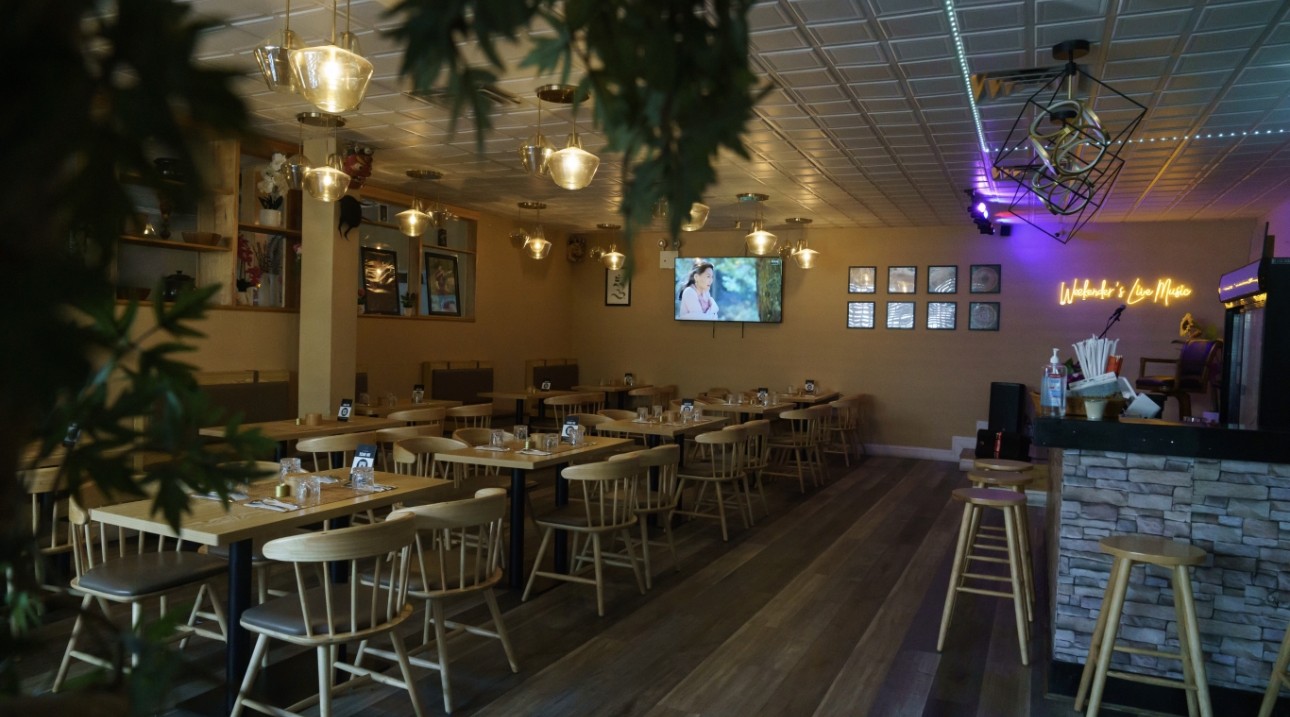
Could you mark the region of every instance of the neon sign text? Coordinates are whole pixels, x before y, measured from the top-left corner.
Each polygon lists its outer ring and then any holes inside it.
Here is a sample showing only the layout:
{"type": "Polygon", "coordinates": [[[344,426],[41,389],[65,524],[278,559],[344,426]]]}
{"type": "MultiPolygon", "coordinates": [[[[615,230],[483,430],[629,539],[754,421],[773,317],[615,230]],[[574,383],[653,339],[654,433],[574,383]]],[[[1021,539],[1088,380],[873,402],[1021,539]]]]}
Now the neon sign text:
{"type": "Polygon", "coordinates": [[[1073,304],[1077,301],[1100,300],[1121,301],[1128,305],[1132,305],[1147,302],[1169,306],[1171,301],[1183,299],[1191,296],[1193,292],[1191,287],[1180,282],[1175,282],[1170,278],[1160,278],[1155,281],[1154,285],[1137,277],[1130,284],[1104,279],[1097,283],[1090,279],[1074,279],[1069,283],[1062,281],[1059,288],[1059,305],[1073,304]]]}

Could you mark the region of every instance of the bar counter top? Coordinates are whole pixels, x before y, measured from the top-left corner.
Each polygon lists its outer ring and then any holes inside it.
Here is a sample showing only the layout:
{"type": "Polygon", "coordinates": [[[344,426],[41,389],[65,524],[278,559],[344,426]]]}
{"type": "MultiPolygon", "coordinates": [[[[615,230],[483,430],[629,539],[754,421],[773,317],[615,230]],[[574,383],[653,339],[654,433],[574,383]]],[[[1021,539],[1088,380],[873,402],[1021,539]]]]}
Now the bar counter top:
{"type": "Polygon", "coordinates": [[[1228,460],[1290,463],[1290,431],[1254,430],[1194,423],[1183,423],[1151,419],[1121,418],[1117,421],[1091,421],[1080,418],[1037,418],[1033,426],[1033,441],[1037,445],[1053,448],[1077,448],[1087,450],[1228,460]]]}

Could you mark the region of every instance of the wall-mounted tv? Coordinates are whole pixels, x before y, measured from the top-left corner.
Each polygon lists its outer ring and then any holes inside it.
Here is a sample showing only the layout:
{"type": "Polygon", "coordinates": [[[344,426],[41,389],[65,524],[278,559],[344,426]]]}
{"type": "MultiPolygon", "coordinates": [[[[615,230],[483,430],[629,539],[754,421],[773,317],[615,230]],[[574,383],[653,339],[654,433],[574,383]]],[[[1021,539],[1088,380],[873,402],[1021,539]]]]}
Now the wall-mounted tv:
{"type": "Polygon", "coordinates": [[[762,323],[778,323],[782,321],[783,275],[783,259],[779,257],[695,257],[675,259],[674,319],[679,320],[762,323]]]}

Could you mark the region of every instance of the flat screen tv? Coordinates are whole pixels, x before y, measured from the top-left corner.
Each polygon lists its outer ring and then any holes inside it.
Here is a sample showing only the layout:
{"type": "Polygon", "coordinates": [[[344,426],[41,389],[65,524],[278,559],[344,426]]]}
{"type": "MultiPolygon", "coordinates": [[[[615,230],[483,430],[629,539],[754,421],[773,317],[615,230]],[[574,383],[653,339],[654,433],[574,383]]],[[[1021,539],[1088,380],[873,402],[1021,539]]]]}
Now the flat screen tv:
{"type": "Polygon", "coordinates": [[[676,259],[675,280],[673,296],[675,320],[763,323],[778,323],[782,321],[782,303],[783,259],[779,257],[693,257],[676,259]]]}

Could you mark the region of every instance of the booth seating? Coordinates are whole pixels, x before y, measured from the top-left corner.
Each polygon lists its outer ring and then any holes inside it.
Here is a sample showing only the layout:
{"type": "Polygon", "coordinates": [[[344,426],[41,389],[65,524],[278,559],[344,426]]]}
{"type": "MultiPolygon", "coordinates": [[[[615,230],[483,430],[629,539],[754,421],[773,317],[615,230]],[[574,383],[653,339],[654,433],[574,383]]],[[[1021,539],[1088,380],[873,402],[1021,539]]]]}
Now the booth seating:
{"type": "Polygon", "coordinates": [[[298,387],[295,373],[285,370],[241,370],[235,371],[197,372],[196,379],[212,405],[221,408],[230,416],[235,413],[241,414],[243,423],[250,423],[297,418],[297,400],[298,387]]]}
{"type": "Polygon", "coordinates": [[[456,361],[426,361],[421,364],[422,382],[429,398],[459,401],[462,404],[476,404],[490,400],[480,398],[479,394],[494,391],[494,370],[491,362],[475,360],[458,360],[456,361]]]}

